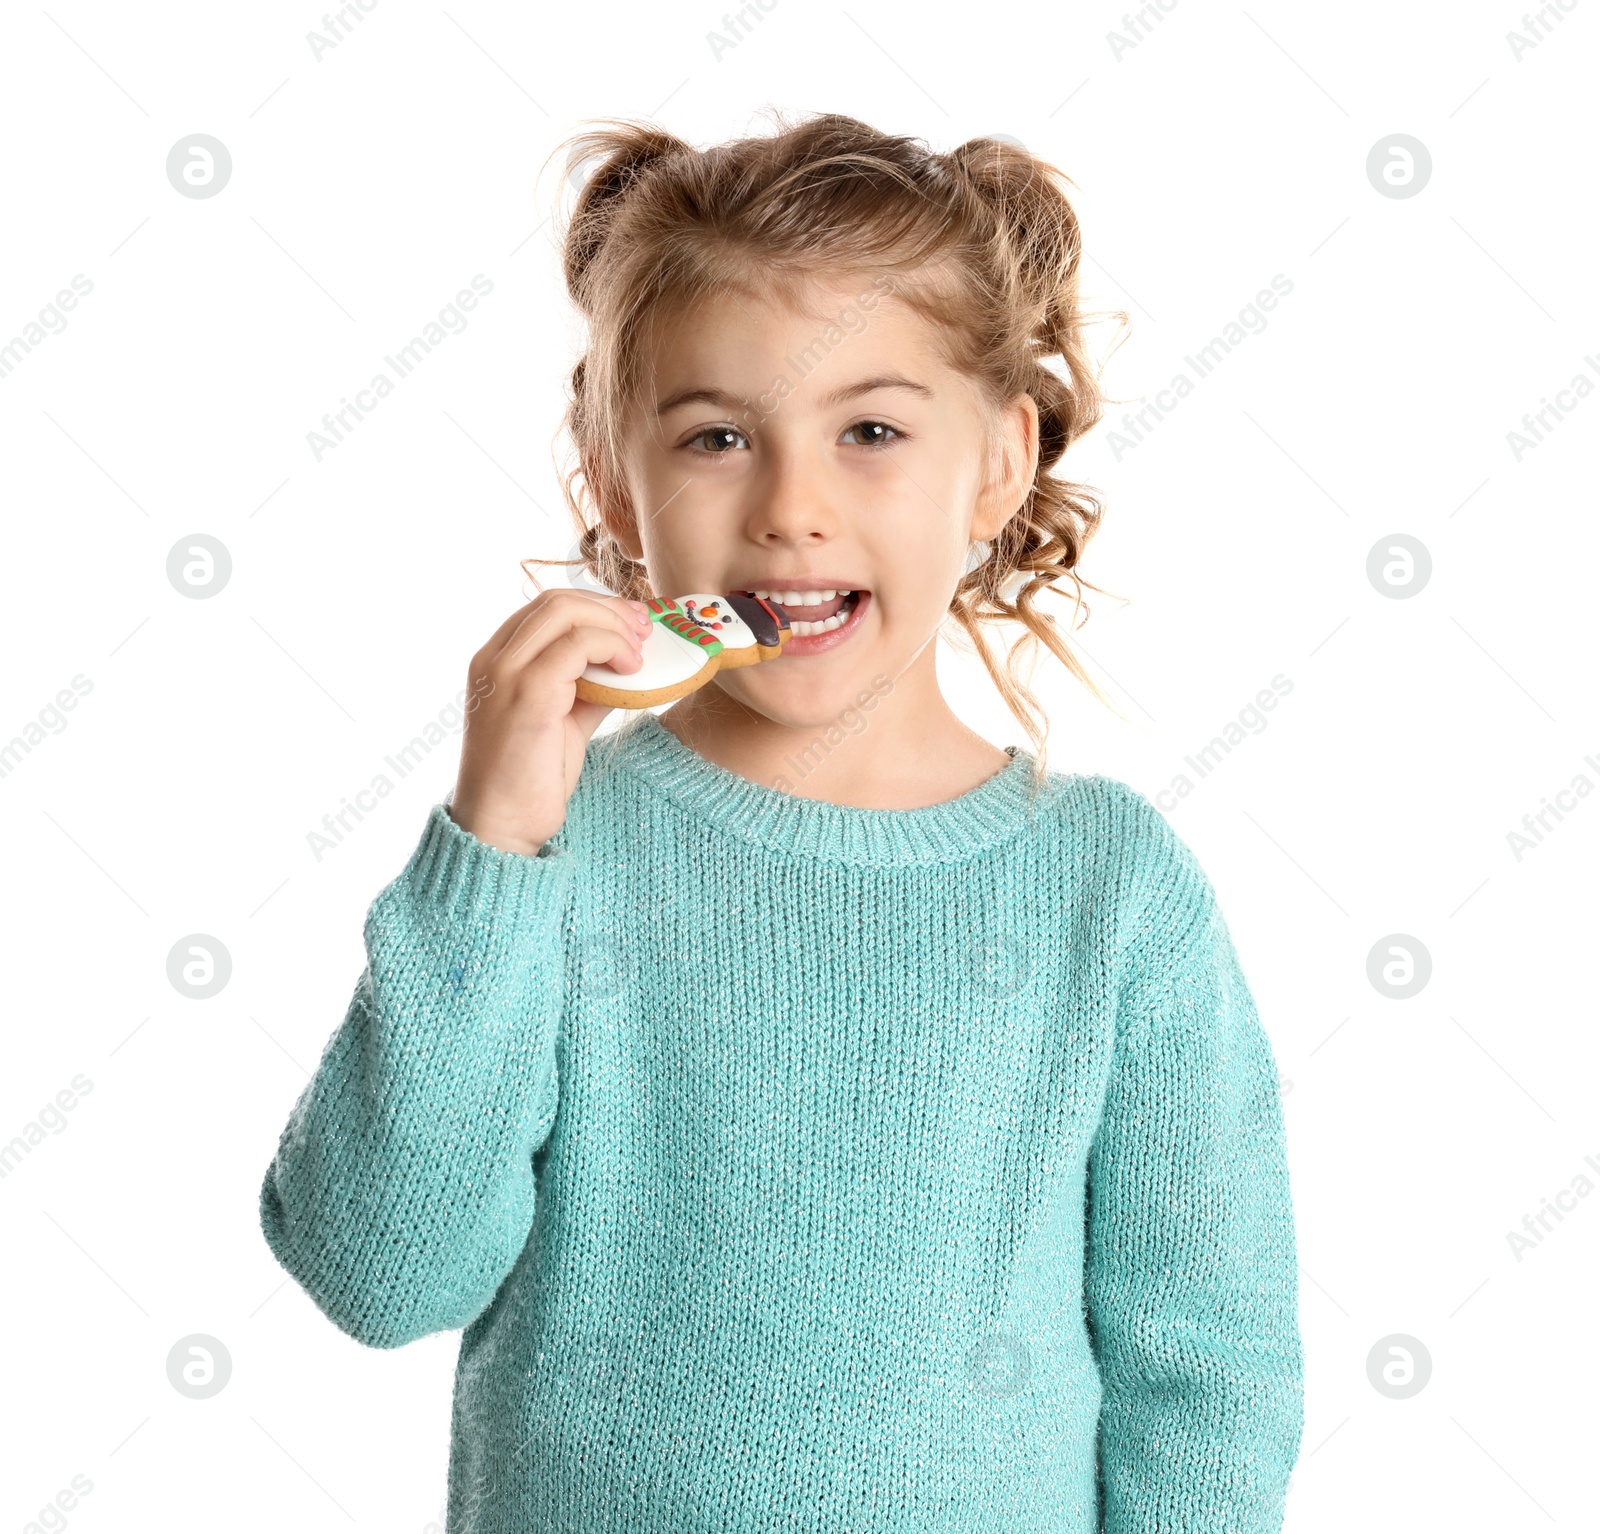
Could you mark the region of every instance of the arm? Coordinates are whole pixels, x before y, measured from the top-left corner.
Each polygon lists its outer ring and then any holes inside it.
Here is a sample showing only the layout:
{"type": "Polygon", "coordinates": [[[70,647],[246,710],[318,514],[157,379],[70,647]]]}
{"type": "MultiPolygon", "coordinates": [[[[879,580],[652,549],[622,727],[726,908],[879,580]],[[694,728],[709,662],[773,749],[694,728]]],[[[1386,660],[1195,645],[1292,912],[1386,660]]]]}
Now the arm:
{"type": "Polygon", "coordinates": [[[556,1110],[555,1040],[564,999],[564,915],[573,873],[573,854],[552,848],[534,857],[491,848],[455,824],[442,803],[433,807],[420,843],[402,873],[371,903],[363,929],[368,961],[341,1024],[292,1112],[260,1190],[260,1225],[273,1254],[335,1324],[362,1344],[388,1348],[471,1322],[486,1308],[526,1243],[535,1208],[532,1156],[548,1135],[556,1110]]]}
{"type": "Polygon", "coordinates": [[[1281,1528],[1284,1491],[1299,1450],[1302,1428],[1303,1358],[1297,1311],[1298,1268],[1281,1106],[1274,1059],[1212,888],[1188,848],[1147,804],[1157,890],[1134,901],[1137,920],[1120,991],[1117,1046],[1101,1121],[1090,1155],[1085,1297],[1103,1385],[1099,1445],[1103,1525],[1108,1534],[1272,1534],[1281,1528]]]}

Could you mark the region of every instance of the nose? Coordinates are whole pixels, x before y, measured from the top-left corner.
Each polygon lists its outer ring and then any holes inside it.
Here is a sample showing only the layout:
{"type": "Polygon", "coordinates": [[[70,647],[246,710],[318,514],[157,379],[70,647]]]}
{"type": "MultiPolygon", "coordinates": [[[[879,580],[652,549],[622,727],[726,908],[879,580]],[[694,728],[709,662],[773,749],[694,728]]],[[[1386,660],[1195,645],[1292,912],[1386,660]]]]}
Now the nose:
{"type": "Polygon", "coordinates": [[[762,473],[752,481],[753,500],[747,518],[747,535],[759,543],[799,544],[829,540],[838,532],[839,518],[825,464],[813,458],[797,445],[779,442],[769,433],[769,452],[762,473]]]}

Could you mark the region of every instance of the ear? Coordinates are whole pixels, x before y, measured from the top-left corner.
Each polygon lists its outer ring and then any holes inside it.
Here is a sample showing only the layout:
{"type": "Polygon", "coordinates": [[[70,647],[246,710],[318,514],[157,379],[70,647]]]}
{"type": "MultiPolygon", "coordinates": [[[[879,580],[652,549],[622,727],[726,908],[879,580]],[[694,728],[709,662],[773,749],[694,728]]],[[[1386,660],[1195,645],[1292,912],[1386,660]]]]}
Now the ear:
{"type": "Polygon", "coordinates": [[[618,543],[629,558],[637,562],[643,560],[643,551],[632,506],[631,498],[621,486],[613,488],[597,467],[591,466],[584,474],[598,508],[601,522],[608,534],[618,543]]]}
{"type": "Polygon", "coordinates": [[[1037,403],[1025,390],[1016,396],[1001,412],[996,428],[999,436],[990,473],[977,499],[971,530],[971,540],[986,542],[992,540],[1020,509],[1034,480],[1038,461],[1039,428],[1037,403]]]}

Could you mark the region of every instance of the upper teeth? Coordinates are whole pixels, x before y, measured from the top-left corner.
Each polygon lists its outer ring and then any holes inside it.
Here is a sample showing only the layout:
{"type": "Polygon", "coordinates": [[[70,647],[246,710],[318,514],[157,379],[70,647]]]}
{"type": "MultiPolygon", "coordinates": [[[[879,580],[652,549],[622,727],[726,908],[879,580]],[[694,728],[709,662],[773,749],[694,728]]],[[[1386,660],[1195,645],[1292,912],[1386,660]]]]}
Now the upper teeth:
{"type": "Polygon", "coordinates": [[[785,606],[808,606],[819,605],[838,596],[848,595],[848,592],[832,590],[804,591],[754,590],[751,595],[764,600],[771,600],[785,606]]]}

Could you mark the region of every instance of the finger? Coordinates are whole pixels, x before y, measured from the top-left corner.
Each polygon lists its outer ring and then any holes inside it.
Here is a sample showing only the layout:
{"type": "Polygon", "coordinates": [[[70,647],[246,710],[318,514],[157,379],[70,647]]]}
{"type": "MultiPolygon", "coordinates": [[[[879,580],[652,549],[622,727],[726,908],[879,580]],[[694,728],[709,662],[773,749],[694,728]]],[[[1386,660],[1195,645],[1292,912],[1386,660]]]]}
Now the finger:
{"type": "Polygon", "coordinates": [[[545,601],[549,593],[541,592],[538,596],[512,612],[497,628],[472,657],[474,669],[487,665],[501,650],[510,637],[533,610],[545,601]]]}
{"type": "Polygon", "coordinates": [[[572,628],[582,626],[608,628],[635,645],[642,643],[648,632],[648,620],[641,621],[636,609],[623,599],[571,593],[578,601],[552,605],[546,612],[530,614],[508,642],[497,663],[514,669],[526,664],[572,628]]]}
{"type": "MultiPolygon", "coordinates": [[[[591,665],[607,665],[621,674],[630,674],[643,668],[643,656],[637,640],[608,627],[582,625],[571,629],[551,641],[542,651],[537,686],[560,689],[565,696],[570,696],[582,674],[591,665]]],[[[518,675],[529,677],[533,674],[525,670],[518,675]]]]}
{"type": "Polygon", "coordinates": [[[542,591],[527,603],[512,612],[476,652],[473,662],[487,664],[498,655],[512,635],[527,619],[531,613],[548,607],[555,602],[575,598],[588,601],[599,600],[599,594],[592,594],[575,589],[542,591]]]}
{"type": "Polygon", "coordinates": [[[632,616],[634,611],[625,600],[574,590],[542,594],[549,600],[530,604],[495,653],[486,658],[487,667],[503,675],[511,674],[540,656],[554,642],[576,626],[607,626],[621,636],[642,639],[644,631],[632,616]]]}

